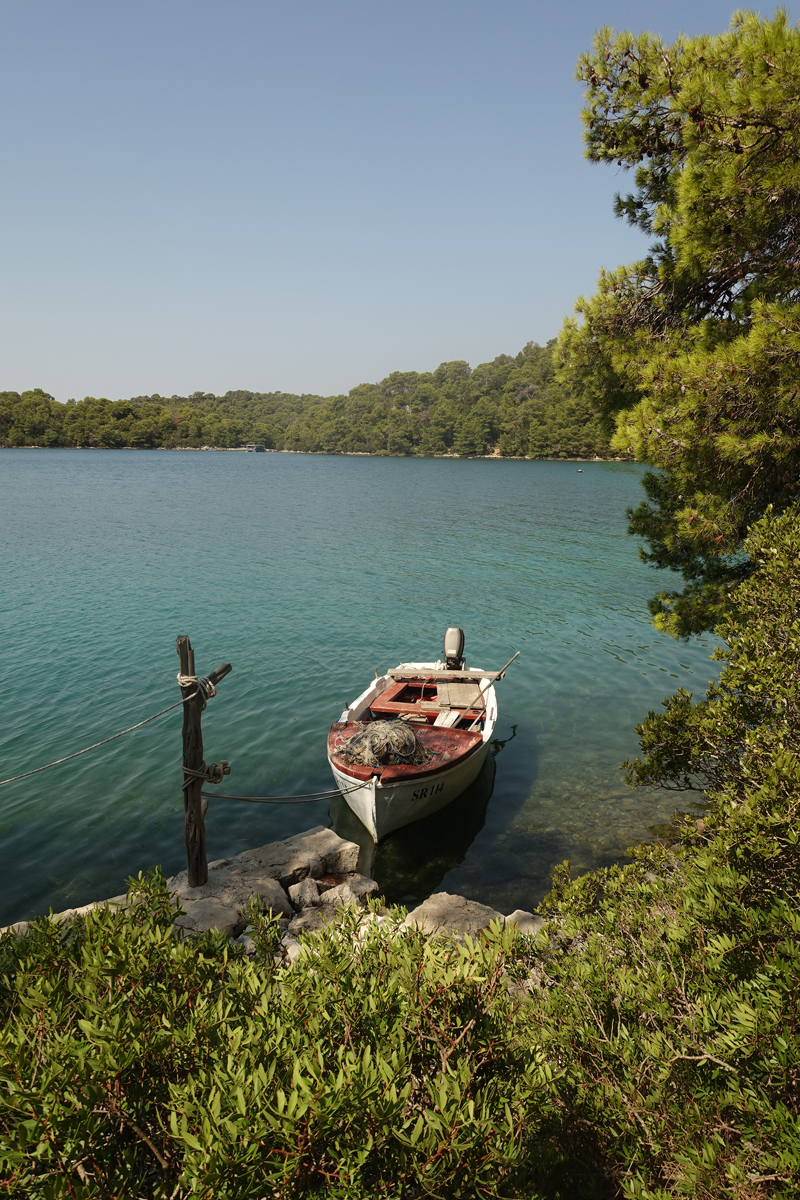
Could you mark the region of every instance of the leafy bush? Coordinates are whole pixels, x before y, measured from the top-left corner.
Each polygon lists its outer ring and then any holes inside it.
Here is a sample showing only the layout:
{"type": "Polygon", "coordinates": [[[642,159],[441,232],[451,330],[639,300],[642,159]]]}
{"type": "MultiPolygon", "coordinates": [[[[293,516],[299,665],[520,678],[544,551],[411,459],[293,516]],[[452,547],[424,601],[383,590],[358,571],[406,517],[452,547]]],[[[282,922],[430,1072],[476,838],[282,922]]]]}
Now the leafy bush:
{"type": "Polygon", "coordinates": [[[633,866],[567,883],[562,872],[548,906],[564,921],[539,972],[536,1004],[543,1048],[554,1070],[563,1067],[562,1094],[598,1133],[617,1165],[622,1193],[631,1197],[797,1195],[800,1188],[800,888],[800,628],[796,608],[800,585],[800,515],[796,507],[777,518],[770,514],[754,527],[745,546],[755,571],[738,593],[738,609],[719,630],[728,642],[720,681],[698,705],[685,691],[665,702],[665,714],[651,714],[639,729],[646,758],[629,765],[633,782],[681,788],[707,786],[708,811],[699,824],[684,818],[682,845],[672,850],[643,849],[633,866]]]}
{"type": "MultiPolygon", "coordinates": [[[[416,932],[398,932],[398,913],[381,923],[355,910],[311,941],[298,963],[288,971],[277,969],[269,952],[251,960],[217,936],[180,940],[162,878],[139,879],[128,912],[97,909],[67,928],[45,920],[3,940],[2,1159],[8,1193],[15,1196],[180,1196],[247,1197],[307,1195],[321,1188],[328,1195],[520,1195],[515,1181],[531,1174],[527,1160],[539,1126],[550,1114],[551,1073],[538,1049],[521,1032],[503,974],[513,935],[496,932],[477,945],[428,941],[416,932]]],[[[255,932],[261,949],[271,950],[269,926],[255,932]]]]}

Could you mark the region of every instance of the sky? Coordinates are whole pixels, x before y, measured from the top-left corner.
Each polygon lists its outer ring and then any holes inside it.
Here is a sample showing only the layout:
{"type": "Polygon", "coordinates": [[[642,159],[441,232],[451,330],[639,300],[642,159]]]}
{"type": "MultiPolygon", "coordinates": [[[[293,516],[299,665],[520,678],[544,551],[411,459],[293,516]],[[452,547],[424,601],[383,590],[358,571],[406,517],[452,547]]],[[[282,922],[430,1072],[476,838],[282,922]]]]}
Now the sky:
{"type": "Polygon", "coordinates": [[[0,4],[0,391],[42,387],[57,399],[250,390],[334,395],[397,370],[432,370],[442,361],[461,359],[477,364],[555,336],[579,295],[592,293],[599,270],[636,258],[645,246],[641,235],[613,217],[613,195],[629,188],[629,175],[584,159],[575,63],[601,25],[659,32],[665,38],[727,29],[734,5],[716,0],[571,0],[135,0],[3,0],[0,4]]]}

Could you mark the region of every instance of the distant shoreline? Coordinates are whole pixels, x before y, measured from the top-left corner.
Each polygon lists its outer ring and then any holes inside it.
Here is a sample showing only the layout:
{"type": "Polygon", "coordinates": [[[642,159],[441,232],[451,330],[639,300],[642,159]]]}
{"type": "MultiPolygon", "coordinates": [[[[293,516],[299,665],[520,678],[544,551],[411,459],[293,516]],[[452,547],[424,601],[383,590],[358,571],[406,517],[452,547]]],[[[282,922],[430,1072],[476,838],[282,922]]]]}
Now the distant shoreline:
{"type": "MultiPolygon", "coordinates": [[[[289,454],[328,457],[373,457],[405,459],[452,459],[498,461],[606,462],[636,462],[632,456],[598,456],[586,457],[551,455],[530,455],[526,456],[494,454],[488,455],[461,455],[456,453],[410,454],[391,454],[387,452],[321,451],[278,449],[269,448],[256,453],[289,454]]],[[[192,446],[158,447],[125,446],[109,447],[83,446],[62,447],[28,445],[24,446],[0,446],[0,451],[31,450],[105,451],[176,452],[225,452],[246,453],[246,447],[196,447],[192,446]]]]}

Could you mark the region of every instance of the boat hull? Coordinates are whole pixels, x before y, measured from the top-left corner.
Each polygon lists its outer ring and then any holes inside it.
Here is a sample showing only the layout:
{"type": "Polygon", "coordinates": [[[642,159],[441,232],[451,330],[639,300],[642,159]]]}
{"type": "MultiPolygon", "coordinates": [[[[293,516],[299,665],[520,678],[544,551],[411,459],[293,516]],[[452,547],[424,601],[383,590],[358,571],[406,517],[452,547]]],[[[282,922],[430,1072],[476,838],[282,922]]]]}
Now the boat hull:
{"type": "MultiPolygon", "coordinates": [[[[485,672],[473,668],[469,673],[479,683],[482,700],[482,728],[478,734],[468,734],[474,743],[465,753],[458,753],[458,736],[455,730],[440,729],[434,737],[434,726],[417,726],[418,735],[440,760],[428,768],[422,766],[410,767],[407,772],[396,766],[373,771],[362,767],[350,769],[335,756],[338,731],[352,722],[360,722],[373,704],[379,710],[381,698],[393,684],[392,672],[376,678],[358,698],[345,708],[329,735],[328,760],[335,780],[351,810],[371,834],[375,843],[394,830],[424,818],[452,803],[477,777],[486,759],[497,717],[497,704],[492,678],[485,672]]],[[[441,668],[441,663],[401,663],[396,671],[426,678],[441,668]]]]}
{"type": "Polygon", "coordinates": [[[485,761],[489,746],[488,739],[479,743],[473,751],[453,764],[433,773],[408,779],[395,779],[384,784],[376,776],[361,783],[343,771],[329,758],[332,773],[349,807],[371,834],[376,843],[392,831],[435,813],[456,799],[477,777],[485,761]]]}

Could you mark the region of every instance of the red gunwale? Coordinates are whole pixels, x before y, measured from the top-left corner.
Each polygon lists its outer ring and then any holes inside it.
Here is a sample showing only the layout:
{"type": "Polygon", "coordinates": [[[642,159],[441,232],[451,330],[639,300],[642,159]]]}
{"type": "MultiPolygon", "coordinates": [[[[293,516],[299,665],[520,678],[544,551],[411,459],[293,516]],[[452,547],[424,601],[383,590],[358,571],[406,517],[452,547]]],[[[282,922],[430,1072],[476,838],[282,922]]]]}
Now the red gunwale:
{"type": "Polygon", "coordinates": [[[415,727],[418,738],[428,750],[434,752],[442,761],[417,765],[361,766],[347,763],[336,754],[337,746],[362,727],[360,722],[332,723],[328,737],[328,756],[340,772],[357,779],[367,780],[376,775],[384,781],[392,782],[407,778],[421,778],[440,773],[451,768],[468,757],[483,743],[483,733],[424,725],[415,727]]]}

